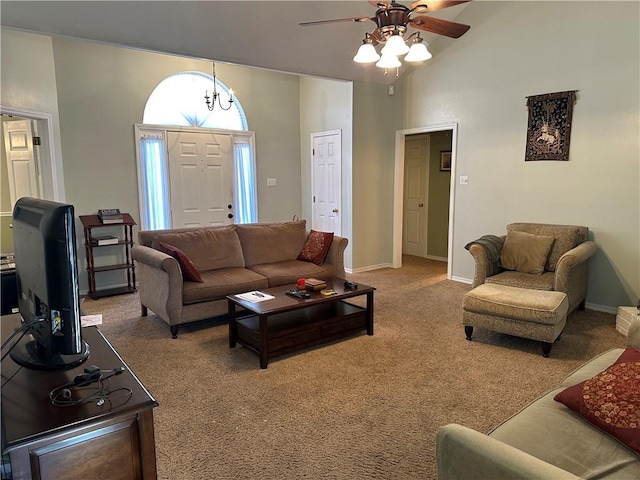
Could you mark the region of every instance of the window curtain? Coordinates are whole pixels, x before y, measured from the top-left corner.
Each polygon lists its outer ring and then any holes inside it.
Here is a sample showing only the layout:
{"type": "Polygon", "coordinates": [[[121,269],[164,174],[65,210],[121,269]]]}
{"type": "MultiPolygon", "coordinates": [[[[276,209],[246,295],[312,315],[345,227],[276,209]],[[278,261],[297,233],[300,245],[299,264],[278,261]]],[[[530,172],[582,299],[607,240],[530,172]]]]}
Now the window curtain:
{"type": "Polygon", "coordinates": [[[143,228],[151,230],[165,229],[170,228],[170,210],[169,189],[166,163],[165,144],[162,132],[143,132],[140,136],[140,145],[141,165],[143,181],[143,195],[145,196],[143,217],[145,222],[143,228]]]}
{"type": "Polygon", "coordinates": [[[236,223],[252,223],[257,222],[257,204],[255,164],[251,151],[250,144],[242,143],[235,143],[235,169],[236,183],[235,194],[236,216],[236,223]]]}

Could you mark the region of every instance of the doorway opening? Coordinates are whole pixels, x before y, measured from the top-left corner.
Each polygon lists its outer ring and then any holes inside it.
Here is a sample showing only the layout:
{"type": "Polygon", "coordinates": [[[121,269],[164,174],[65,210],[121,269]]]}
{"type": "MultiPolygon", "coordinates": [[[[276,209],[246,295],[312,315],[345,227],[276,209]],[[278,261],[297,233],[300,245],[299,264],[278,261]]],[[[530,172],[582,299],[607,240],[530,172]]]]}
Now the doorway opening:
{"type": "MultiPolygon", "coordinates": [[[[451,271],[455,193],[455,183],[457,124],[453,123],[396,131],[396,138],[394,182],[393,246],[393,255],[392,268],[398,268],[402,266],[403,242],[405,235],[405,176],[406,140],[413,138],[418,139],[427,134],[434,134],[438,132],[449,132],[450,138],[450,152],[434,145],[437,150],[435,154],[433,148],[429,148],[429,176],[445,174],[449,177],[448,187],[449,193],[447,205],[437,205],[437,201],[430,207],[433,209],[439,207],[446,210],[442,215],[446,214],[448,220],[446,228],[446,244],[447,278],[451,279],[451,271]],[[445,163],[441,165],[441,153],[445,163]]],[[[423,207],[419,207],[427,212],[428,208],[425,200],[423,207]]],[[[429,213],[425,213],[423,217],[425,222],[429,213]]],[[[425,243],[429,237],[426,231],[425,236],[425,243]]],[[[432,255],[437,258],[441,255],[432,255]]],[[[414,230],[416,236],[418,231],[414,230]]]]}

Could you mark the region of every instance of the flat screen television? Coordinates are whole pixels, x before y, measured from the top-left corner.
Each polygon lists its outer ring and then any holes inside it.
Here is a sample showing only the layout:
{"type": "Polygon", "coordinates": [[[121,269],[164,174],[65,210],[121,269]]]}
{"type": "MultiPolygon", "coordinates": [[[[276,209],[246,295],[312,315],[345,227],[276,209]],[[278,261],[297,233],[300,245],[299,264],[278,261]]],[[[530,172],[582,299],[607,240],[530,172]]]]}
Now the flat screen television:
{"type": "Polygon", "coordinates": [[[14,208],[12,224],[14,243],[19,312],[25,325],[33,324],[11,350],[11,356],[16,363],[28,368],[43,370],[61,370],[74,367],[85,361],[90,353],[87,344],[82,340],[76,241],[73,205],[33,198],[23,197],[17,201],[14,208]]]}

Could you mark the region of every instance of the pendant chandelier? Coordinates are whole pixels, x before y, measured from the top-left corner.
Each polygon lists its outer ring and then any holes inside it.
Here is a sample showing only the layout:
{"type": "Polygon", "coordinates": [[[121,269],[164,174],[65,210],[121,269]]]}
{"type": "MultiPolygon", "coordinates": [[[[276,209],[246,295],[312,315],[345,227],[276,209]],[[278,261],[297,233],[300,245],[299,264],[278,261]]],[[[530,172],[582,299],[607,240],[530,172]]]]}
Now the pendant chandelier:
{"type": "Polygon", "coordinates": [[[213,111],[216,105],[216,100],[220,108],[225,111],[230,109],[234,101],[233,94],[233,89],[229,89],[229,95],[228,104],[226,108],[223,105],[221,97],[221,94],[217,92],[217,86],[215,66],[215,62],[213,62],[212,65],[213,85],[213,89],[211,97],[208,94],[208,90],[205,91],[205,102],[209,111],[213,111]]]}

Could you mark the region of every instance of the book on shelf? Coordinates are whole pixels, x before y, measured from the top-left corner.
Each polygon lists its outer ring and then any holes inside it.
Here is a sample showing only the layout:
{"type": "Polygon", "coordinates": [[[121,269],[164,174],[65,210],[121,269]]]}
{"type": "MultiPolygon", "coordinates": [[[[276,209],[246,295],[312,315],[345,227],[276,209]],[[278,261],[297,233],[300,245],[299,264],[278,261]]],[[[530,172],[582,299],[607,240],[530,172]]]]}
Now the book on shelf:
{"type": "Polygon", "coordinates": [[[115,245],[119,243],[119,239],[117,236],[111,235],[105,235],[101,236],[93,236],[92,238],[92,242],[94,246],[96,246],[115,245]]]}
{"type": "Polygon", "coordinates": [[[319,291],[326,288],[327,287],[327,283],[323,280],[318,279],[314,278],[306,278],[305,281],[305,288],[308,290],[315,291],[319,291]]]}
{"type": "Polygon", "coordinates": [[[119,209],[98,209],[98,216],[103,224],[114,224],[123,223],[124,221],[123,217],[119,209]]]}

